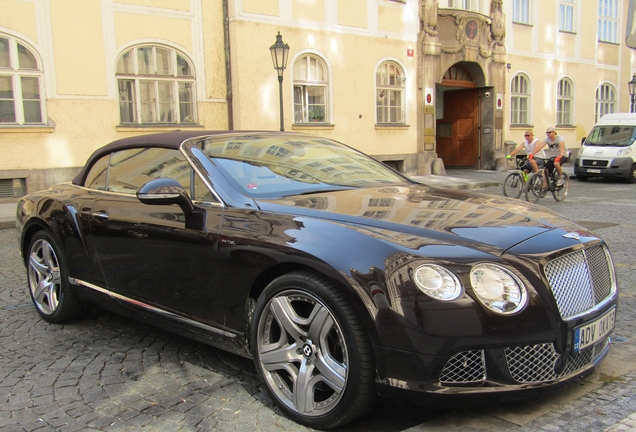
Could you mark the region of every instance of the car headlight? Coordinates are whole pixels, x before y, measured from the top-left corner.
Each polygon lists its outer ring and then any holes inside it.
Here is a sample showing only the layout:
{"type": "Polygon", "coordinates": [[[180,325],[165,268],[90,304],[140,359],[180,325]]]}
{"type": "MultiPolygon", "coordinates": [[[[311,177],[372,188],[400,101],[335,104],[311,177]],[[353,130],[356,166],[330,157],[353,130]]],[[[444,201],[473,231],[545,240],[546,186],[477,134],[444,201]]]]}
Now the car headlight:
{"type": "Polygon", "coordinates": [[[627,147],[629,148],[622,149],[617,152],[616,157],[624,157],[629,155],[632,151],[632,147],[627,147]]]}
{"type": "Polygon", "coordinates": [[[518,312],[524,308],[527,302],[527,292],[523,284],[517,277],[507,270],[497,265],[482,263],[473,267],[470,274],[470,278],[473,289],[478,299],[484,306],[497,313],[506,315],[518,312]]]}
{"type": "Polygon", "coordinates": [[[433,264],[425,264],[418,266],[414,273],[413,278],[417,288],[425,294],[435,299],[443,301],[451,301],[456,299],[463,295],[463,288],[457,277],[450,271],[440,266],[433,264]]]}

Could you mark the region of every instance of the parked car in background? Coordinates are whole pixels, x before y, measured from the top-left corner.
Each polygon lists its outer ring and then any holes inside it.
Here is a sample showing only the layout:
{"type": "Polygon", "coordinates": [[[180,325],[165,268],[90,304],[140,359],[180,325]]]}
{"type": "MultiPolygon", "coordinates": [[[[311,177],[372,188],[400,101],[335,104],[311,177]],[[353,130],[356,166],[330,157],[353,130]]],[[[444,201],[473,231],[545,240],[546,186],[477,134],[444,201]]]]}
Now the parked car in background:
{"type": "Polygon", "coordinates": [[[617,287],[612,259],[605,242],[592,232],[541,207],[508,198],[441,189],[414,182],[364,154],[334,141],[309,135],[277,132],[179,132],[123,138],[95,151],[74,181],[25,196],[18,202],[16,227],[19,245],[27,270],[28,287],[37,312],[49,323],[63,323],[78,316],[84,302],[92,302],[252,359],[275,405],[295,421],[314,428],[333,428],[354,420],[366,412],[378,395],[419,401],[466,395],[480,397],[548,387],[589,374],[609,352],[609,338],[616,317],[617,287]]]}
{"type": "Polygon", "coordinates": [[[581,148],[574,162],[574,173],[578,180],[584,181],[591,177],[613,177],[622,178],[631,183],[636,183],[636,113],[613,113],[604,115],[594,127],[588,136],[581,144],[581,148]]]}

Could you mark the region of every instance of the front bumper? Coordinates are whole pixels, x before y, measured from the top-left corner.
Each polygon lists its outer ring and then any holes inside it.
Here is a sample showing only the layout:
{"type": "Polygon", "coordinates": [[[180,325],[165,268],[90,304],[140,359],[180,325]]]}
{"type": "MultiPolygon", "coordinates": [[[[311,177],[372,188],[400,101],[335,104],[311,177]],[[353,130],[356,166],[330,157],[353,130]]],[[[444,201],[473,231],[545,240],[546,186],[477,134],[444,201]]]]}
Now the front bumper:
{"type": "Polygon", "coordinates": [[[456,354],[445,360],[428,356],[383,349],[382,354],[386,375],[377,381],[379,394],[384,397],[389,397],[408,404],[425,405],[430,408],[436,406],[443,407],[448,397],[453,396],[456,403],[482,403],[501,396],[527,394],[535,391],[558,387],[566,382],[576,380],[593,372],[598,365],[605,359],[610,349],[610,338],[606,337],[594,345],[576,354],[569,353],[557,354],[552,343],[546,343],[527,346],[516,346],[465,351],[456,354]]]}
{"type": "Polygon", "coordinates": [[[576,176],[595,177],[616,177],[627,178],[631,175],[633,162],[630,157],[612,158],[577,157],[574,163],[574,173],[576,176]]]}

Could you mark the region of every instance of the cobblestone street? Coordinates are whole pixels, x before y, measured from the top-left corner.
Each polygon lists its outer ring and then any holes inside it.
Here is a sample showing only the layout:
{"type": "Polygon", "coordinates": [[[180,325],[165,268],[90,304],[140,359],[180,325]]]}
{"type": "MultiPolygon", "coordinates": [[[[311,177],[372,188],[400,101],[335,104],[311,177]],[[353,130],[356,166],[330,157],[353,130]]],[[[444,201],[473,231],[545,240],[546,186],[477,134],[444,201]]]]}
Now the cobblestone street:
{"type": "MultiPolygon", "coordinates": [[[[264,431],[307,430],[279,414],[260,387],[252,361],[96,308],[90,309],[83,319],[64,325],[51,325],[40,319],[31,303],[27,290],[25,268],[20,260],[14,229],[0,229],[0,431],[202,431],[209,430],[264,431]]],[[[540,203],[594,230],[608,242],[616,265],[621,295],[612,351],[599,370],[585,379],[542,397],[473,409],[450,409],[446,411],[429,411],[402,409],[385,402],[360,421],[343,430],[350,431],[452,430],[525,431],[548,430],[584,431],[613,431],[636,430],[636,326],[636,267],[633,250],[633,241],[636,228],[636,204],[633,199],[634,186],[614,183],[572,181],[572,192],[564,203],[557,203],[550,197],[543,198],[540,203]]],[[[497,179],[505,174],[470,171],[466,175],[497,179]]],[[[479,191],[501,195],[500,186],[491,186],[479,191]]]]}

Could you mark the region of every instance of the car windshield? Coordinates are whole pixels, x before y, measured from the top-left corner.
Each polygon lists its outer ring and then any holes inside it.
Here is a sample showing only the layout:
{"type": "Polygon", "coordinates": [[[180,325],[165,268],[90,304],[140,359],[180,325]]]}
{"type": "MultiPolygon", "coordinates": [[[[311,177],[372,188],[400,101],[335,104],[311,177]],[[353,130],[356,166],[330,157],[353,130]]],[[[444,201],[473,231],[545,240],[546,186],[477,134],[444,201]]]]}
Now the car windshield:
{"type": "Polygon", "coordinates": [[[603,125],[605,126],[595,126],[587,138],[586,137],[585,145],[605,146],[613,146],[626,147],[631,145],[636,138],[636,126],[631,126],[603,125]]]}
{"type": "Polygon", "coordinates": [[[327,191],[342,190],[354,188],[410,184],[409,180],[381,163],[351,148],[337,142],[322,138],[288,134],[262,134],[219,138],[211,137],[202,141],[202,150],[236,186],[249,196],[257,198],[270,198],[327,191]]]}

